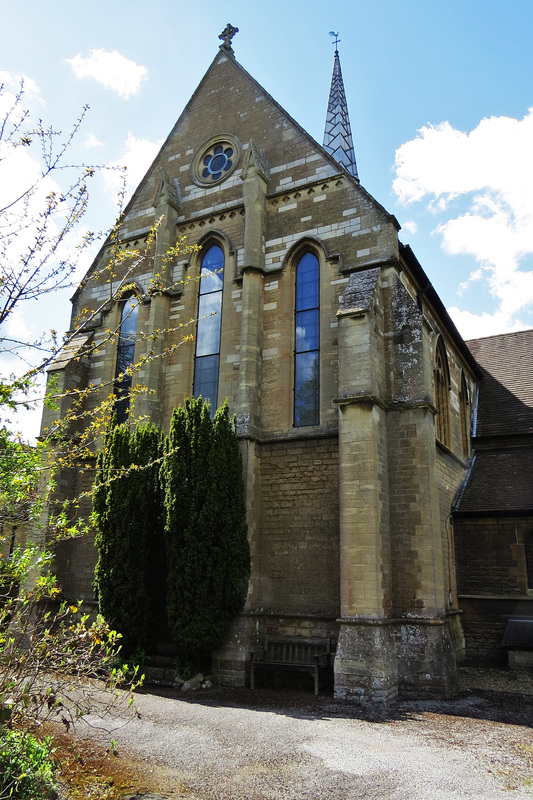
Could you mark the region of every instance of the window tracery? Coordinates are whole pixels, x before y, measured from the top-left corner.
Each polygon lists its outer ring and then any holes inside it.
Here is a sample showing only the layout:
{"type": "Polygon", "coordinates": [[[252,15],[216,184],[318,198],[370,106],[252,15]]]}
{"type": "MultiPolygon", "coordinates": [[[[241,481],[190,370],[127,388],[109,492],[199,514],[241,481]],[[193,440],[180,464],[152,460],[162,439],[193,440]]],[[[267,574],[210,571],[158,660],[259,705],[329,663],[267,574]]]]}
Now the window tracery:
{"type": "Polygon", "coordinates": [[[470,452],[470,424],[469,401],[468,390],[464,373],[461,373],[461,387],[459,397],[460,419],[462,449],[462,453],[464,458],[468,457],[470,452]]]}
{"type": "Polygon", "coordinates": [[[139,299],[133,294],[122,303],[120,324],[117,347],[117,354],[115,374],[114,392],[116,397],[115,407],[116,419],[119,424],[125,422],[129,412],[132,377],[131,368],[134,362],[139,303],[139,299]]]}
{"type": "Polygon", "coordinates": [[[436,435],[438,440],[443,444],[449,447],[450,443],[449,416],[449,400],[450,382],[448,362],[447,358],[446,351],[442,337],[437,341],[435,371],[434,370],[435,389],[435,397],[437,413],[436,418],[436,435]]]}
{"type": "Polygon", "coordinates": [[[201,272],[198,301],[198,320],[197,324],[193,392],[195,397],[201,396],[210,402],[212,415],[216,411],[218,399],[218,390],[222,302],[225,259],[223,249],[217,244],[212,244],[204,254],[201,260],[201,272]]]}

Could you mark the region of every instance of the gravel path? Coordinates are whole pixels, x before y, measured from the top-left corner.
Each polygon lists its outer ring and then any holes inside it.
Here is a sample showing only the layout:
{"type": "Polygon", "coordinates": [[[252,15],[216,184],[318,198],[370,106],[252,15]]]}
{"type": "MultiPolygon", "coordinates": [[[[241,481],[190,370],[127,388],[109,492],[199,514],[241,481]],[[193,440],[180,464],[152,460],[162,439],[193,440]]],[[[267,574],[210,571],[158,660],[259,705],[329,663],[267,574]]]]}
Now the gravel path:
{"type": "MultiPolygon", "coordinates": [[[[397,800],[455,800],[463,797],[478,800],[520,800],[533,797],[533,695],[463,689],[457,700],[445,702],[401,702],[380,710],[372,706],[363,708],[300,692],[261,690],[213,690],[183,697],[169,690],[166,695],[143,693],[136,697],[141,717],[123,725],[116,719],[111,737],[119,742],[115,770],[128,770],[136,776],[131,785],[136,787],[121,798],[193,798],[197,800],[347,800],[363,798],[397,800]]],[[[78,736],[109,742],[110,734],[83,723],[78,729],[78,736]]],[[[94,726],[99,720],[90,717],[87,722],[94,726]]]]}

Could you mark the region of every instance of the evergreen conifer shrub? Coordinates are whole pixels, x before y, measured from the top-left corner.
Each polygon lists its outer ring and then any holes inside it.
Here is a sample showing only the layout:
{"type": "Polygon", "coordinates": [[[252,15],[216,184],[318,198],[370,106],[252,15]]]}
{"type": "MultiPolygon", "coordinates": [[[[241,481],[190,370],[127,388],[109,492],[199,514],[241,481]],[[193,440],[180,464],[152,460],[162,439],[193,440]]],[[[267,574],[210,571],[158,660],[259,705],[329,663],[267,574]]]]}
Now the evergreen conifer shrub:
{"type": "Polygon", "coordinates": [[[123,636],[123,649],[127,655],[137,648],[147,648],[151,643],[152,626],[158,592],[155,588],[163,577],[155,566],[163,546],[163,498],[160,485],[158,460],[161,453],[161,434],[154,425],[143,425],[131,430],[127,424],[113,426],[107,433],[103,450],[98,457],[93,504],[93,509],[97,530],[95,540],[99,556],[95,572],[95,586],[101,614],[123,636]]]}
{"type": "Polygon", "coordinates": [[[153,426],[130,427],[126,424],[114,426],[107,434],[104,448],[98,457],[93,506],[99,557],[95,573],[95,584],[101,615],[123,636],[123,648],[127,655],[139,648],[149,649],[170,636],[182,661],[193,662],[206,658],[222,642],[232,620],[241,610],[245,602],[250,572],[242,466],[234,422],[229,416],[227,402],[211,418],[209,405],[199,398],[187,401],[173,412],[169,434],[163,446],[159,431],[153,426]]]}
{"type": "Polygon", "coordinates": [[[169,628],[181,658],[198,659],[206,656],[221,644],[232,620],[244,605],[250,573],[250,558],[247,534],[242,465],[236,434],[234,420],[230,420],[226,402],[211,420],[209,405],[200,398],[188,401],[173,413],[162,473],[165,490],[165,535],[168,571],[167,605],[169,628]]]}

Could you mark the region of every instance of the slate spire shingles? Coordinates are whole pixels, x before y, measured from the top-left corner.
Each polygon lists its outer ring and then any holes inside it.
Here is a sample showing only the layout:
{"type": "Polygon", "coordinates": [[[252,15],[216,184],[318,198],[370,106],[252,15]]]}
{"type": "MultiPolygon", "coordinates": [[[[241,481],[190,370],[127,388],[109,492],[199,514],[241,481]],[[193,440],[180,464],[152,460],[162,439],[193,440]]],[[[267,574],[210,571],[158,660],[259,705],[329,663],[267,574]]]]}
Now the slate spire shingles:
{"type": "Polygon", "coordinates": [[[323,147],[329,153],[354,177],[358,179],[358,174],[344,87],[338,50],[335,51],[329,98],[324,132],[323,147]]]}

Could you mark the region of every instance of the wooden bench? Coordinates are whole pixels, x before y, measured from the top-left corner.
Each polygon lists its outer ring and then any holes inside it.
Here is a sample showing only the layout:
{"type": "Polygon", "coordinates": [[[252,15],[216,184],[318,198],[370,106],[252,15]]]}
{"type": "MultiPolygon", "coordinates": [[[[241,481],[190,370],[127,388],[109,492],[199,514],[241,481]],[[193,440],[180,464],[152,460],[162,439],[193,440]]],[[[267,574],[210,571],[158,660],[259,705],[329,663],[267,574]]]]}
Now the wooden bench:
{"type": "Polygon", "coordinates": [[[319,679],[321,671],[329,670],[331,661],[331,639],[308,639],[293,637],[283,637],[265,636],[264,645],[255,649],[250,652],[251,669],[250,688],[255,689],[255,672],[256,668],[275,670],[289,670],[306,672],[314,676],[314,694],[319,695],[319,679]]]}

